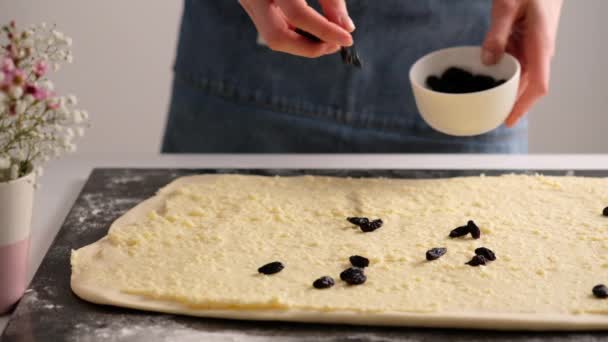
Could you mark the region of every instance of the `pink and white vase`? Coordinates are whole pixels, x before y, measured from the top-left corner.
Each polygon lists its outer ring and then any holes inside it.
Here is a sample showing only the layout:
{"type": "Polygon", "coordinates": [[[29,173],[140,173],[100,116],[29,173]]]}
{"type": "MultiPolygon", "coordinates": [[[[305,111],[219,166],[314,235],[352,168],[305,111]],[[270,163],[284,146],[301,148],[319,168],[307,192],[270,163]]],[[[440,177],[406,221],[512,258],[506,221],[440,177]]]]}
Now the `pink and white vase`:
{"type": "Polygon", "coordinates": [[[18,179],[6,182],[0,182],[0,314],[5,313],[10,310],[23,294],[27,285],[27,274],[32,212],[34,193],[35,174],[31,171],[29,174],[18,179]]]}

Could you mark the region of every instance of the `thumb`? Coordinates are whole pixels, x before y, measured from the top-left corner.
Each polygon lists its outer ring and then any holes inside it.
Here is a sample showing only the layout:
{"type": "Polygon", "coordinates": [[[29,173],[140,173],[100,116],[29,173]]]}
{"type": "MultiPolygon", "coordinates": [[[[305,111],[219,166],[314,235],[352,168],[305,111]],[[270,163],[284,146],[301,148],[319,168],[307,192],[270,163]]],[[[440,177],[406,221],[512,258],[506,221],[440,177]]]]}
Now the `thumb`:
{"type": "Polygon", "coordinates": [[[324,14],[327,19],[343,28],[349,32],[353,32],[355,30],[355,26],[353,22],[348,13],[346,4],[344,0],[318,0],[321,6],[324,14]]]}
{"type": "Polygon", "coordinates": [[[505,0],[494,0],[492,8],[491,25],[489,30],[486,35],[482,48],[482,62],[487,65],[496,64],[505,52],[507,44],[511,35],[513,26],[518,13],[518,8],[517,1],[505,0]]]}

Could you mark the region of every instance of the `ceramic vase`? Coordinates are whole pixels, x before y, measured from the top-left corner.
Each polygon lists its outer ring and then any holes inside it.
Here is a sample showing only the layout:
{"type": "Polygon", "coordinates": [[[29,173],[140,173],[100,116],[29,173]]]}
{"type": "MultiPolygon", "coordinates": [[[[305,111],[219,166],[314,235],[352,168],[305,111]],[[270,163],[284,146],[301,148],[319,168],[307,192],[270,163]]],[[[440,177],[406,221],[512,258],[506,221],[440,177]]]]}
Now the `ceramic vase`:
{"type": "Polygon", "coordinates": [[[29,174],[20,178],[6,182],[0,182],[0,314],[8,312],[21,297],[27,287],[27,274],[31,226],[31,220],[33,207],[35,174],[31,171],[29,174]]]}

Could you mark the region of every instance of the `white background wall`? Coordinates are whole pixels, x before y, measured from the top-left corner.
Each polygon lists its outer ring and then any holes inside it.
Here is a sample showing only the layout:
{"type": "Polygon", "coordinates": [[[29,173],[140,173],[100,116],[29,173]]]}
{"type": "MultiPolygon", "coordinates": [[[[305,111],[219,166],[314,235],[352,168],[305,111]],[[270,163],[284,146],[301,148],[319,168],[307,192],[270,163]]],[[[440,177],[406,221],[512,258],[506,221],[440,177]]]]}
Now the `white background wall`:
{"type": "MultiPolygon", "coordinates": [[[[170,92],[171,72],[182,5],[180,0],[0,0],[0,22],[16,19],[19,24],[30,24],[44,21],[57,24],[59,28],[74,39],[75,63],[64,68],[54,79],[60,92],[77,93],[81,106],[91,113],[93,126],[79,146],[79,153],[156,153],[159,149],[170,92]]],[[[608,0],[566,0],[560,28],[557,53],[554,62],[550,94],[534,110],[530,117],[530,151],[536,153],[579,153],[608,152],[608,115],[604,114],[608,103],[608,28],[603,17],[608,11],[608,0]]],[[[206,0],[211,1],[235,1],[231,0],[206,0]]]]}
{"type": "Polygon", "coordinates": [[[92,127],[78,145],[80,153],[125,153],[158,152],[170,95],[171,72],[182,5],[179,0],[0,0],[0,22],[5,23],[14,18],[18,24],[27,25],[43,22],[55,23],[60,30],[73,38],[74,64],[66,65],[53,79],[59,92],[75,93],[80,101],[79,105],[91,113],[92,127]]]}

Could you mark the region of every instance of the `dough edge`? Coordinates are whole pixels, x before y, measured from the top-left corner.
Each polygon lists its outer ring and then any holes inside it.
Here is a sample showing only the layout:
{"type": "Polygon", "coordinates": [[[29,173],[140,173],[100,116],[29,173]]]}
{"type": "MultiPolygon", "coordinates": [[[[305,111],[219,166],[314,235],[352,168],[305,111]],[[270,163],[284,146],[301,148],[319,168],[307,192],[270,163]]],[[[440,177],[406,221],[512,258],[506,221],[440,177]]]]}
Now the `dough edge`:
{"type": "MultiPolygon", "coordinates": [[[[262,310],[247,309],[241,310],[218,310],[194,309],[176,302],[155,299],[124,293],[114,289],[100,287],[85,283],[74,273],[72,264],[70,284],[72,291],[80,298],[91,303],[149,311],[203,317],[248,320],[299,322],[309,323],[416,327],[439,328],[454,328],[496,330],[557,331],[596,330],[608,330],[608,318],[602,315],[584,314],[573,314],[569,315],[524,313],[518,314],[483,313],[413,313],[392,311],[366,313],[350,311],[317,311],[293,309],[281,310],[270,309],[262,310]]],[[[223,175],[215,174],[181,176],[159,190],[156,195],[138,204],[112,223],[109,230],[131,223],[146,215],[149,211],[162,209],[167,194],[184,185],[212,180],[223,175]]],[[[106,238],[104,237],[99,240],[77,250],[80,260],[85,260],[99,251],[106,238]]]]}

